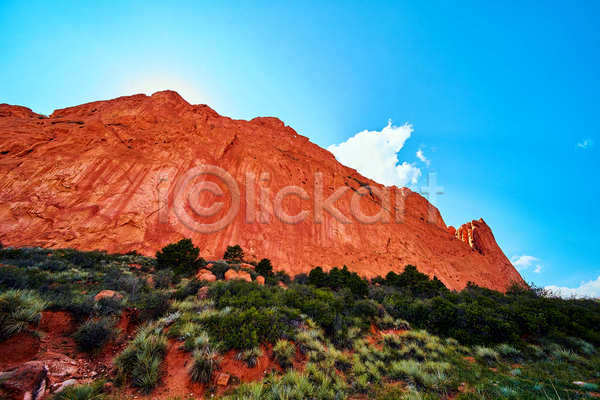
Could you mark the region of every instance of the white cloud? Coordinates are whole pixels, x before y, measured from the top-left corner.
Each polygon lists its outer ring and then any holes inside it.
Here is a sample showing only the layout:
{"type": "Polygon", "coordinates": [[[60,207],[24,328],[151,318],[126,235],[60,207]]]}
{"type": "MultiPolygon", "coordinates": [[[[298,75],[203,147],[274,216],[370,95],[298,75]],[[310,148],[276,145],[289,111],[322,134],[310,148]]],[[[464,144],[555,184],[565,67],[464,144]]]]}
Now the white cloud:
{"type": "Polygon", "coordinates": [[[364,130],[351,137],[347,141],[329,146],[328,150],[332,152],[339,162],[356,170],[363,175],[385,185],[405,186],[408,184],[415,185],[421,175],[421,170],[411,163],[405,161],[400,163],[397,153],[402,149],[407,139],[409,139],[413,130],[412,126],[408,124],[401,126],[392,126],[391,119],[381,131],[372,131],[364,130]]]}
{"type": "Polygon", "coordinates": [[[596,298],[600,298],[600,276],[596,279],[588,282],[584,282],[579,286],[575,288],[561,287],[552,285],[550,286],[546,286],[545,289],[551,292],[555,295],[566,298],[574,297],[578,297],[580,298],[585,297],[596,298]]]}
{"type": "Polygon", "coordinates": [[[536,257],[529,255],[522,255],[520,256],[513,256],[511,260],[512,264],[521,272],[533,268],[533,273],[541,273],[542,268],[543,268],[541,264],[538,264],[540,260],[536,257]]]}
{"type": "Polygon", "coordinates": [[[587,138],[577,143],[577,147],[580,148],[585,149],[590,147],[593,146],[594,143],[592,139],[588,138],[587,138]]]}
{"type": "Polygon", "coordinates": [[[422,150],[423,149],[419,149],[416,153],[417,158],[428,166],[430,165],[430,160],[427,159],[424,154],[422,150]]]}

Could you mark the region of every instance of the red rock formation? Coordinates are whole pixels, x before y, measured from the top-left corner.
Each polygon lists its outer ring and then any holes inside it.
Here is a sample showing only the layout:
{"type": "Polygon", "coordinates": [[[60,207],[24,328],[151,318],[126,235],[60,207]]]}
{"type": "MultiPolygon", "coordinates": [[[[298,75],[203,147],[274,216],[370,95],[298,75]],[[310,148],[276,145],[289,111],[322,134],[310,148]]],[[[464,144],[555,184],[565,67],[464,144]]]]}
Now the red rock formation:
{"type": "Polygon", "coordinates": [[[103,249],[113,252],[136,250],[149,255],[167,244],[189,236],[207,259],[219,259],[228,245],[241,244],[248,259],[271,258],[276,269],[283,269],[292,275],[309,270],[318,265],[328,268],[345,265],[367,277],[402,271],[406,264],[416,265],[422,272],[438,276],[449,288],[460,289],[469,281],[504,291],[512,281],[523,281],[496,244],[489,228],[479,220],[458,229],[460,240],[446,226],[437,209],[421,196],[405,188],[385,188],[337,162],[331,153],[315,145],[276,118],[256,118],[250,121],[234,120],[221,116],[205,105],[190,105],[175,92],[167,91],[148,96],[137,95],[90,103],[55,111],[50,117],[41,116],[24,107],[0,105],[0,238],[5,245],[103,249]],[[189,183],[214,182],[221,188],[223,196],[205,190],[190,197],[193,185],[181,185],[195,166],[212,165],[224,169],[238,185],[241,198],[239,211],[224,228],[206,233],[197,228],[221,220],[236,203],[222,180],[210,176],[192,177],[189,183]],[[318,187],[322,187],[324,200],[344,186],[348,190],[335,201],[335,206],[349,221],[343,221],[313,206],[318,187]],[[358,222],[351,212],[353,201],[365,215],[381,215],[389,220],[368,224],[358,222]],[[306,209],[306,219],[297,223],[282,222],[280,209],[291,216],[306,209]],[[216,201],[222,202],[222,209],[212,217],[200,217],[201,207],[210,207],[216,201]],[[274,206],[281,189],[290,185],[296,186],[296,193],[283,197],[280,208],[274,206]],[[377,195],[380,190],[389,191],[389,203],[377,195]],[[296,194],[303,189],[311,199],[303,199],[296,194]],[[246,181],[248,173],[262,179],[246,181]]]}
{"type": "Polygon", "coordinates": [[[251,275],[247,272],[243,271],[237,271],[233,269],[230,269],[225,272],[225,280],[229,281],[230,280],[244,280],[248,282],[252,281],[251,275]]]}
{"type": "Polygon", "coordinates": [[[205,269],[199,270],[196,275],[196,279],[200,281],[215,282],[217,279],[215,275],[210,271],[205,269]]]}

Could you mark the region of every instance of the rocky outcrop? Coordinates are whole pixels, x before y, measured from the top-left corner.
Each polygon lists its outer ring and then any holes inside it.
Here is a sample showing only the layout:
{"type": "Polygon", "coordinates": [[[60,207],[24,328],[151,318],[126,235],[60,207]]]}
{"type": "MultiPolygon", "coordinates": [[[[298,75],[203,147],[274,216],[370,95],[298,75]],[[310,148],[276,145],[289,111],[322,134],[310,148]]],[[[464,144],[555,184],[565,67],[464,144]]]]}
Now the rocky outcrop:
{"type": "Polygon", "coordinates": [[[218,279],[216,277],[211,271],[204,269],[201,270],[200,269],[196,275],[196,279],[200,281],[214,282],[218,279]]]}
{"type": "Polygon", "coordinates": [[[481,220],[475,220],[464,224],[455,231],[455,236],[460,240],[466,243],[474,250],[483,255],[501,252],[496,242],[491,230],[484,220],[480,219],[481,220]]]}
{"type": "Polygon", "coordinates": [[[99,301],[104,298],[114,298],[118,300],[122,300],[123,296],[118,292],[111,290],[106,290],[106,289],[101,291],[94,296],[94,301],[99,301]]]}
{"type": "Polygon", "coordinates": [[[42,361],[31,361],[23,364],[8,371],[0,373],[0,395],[4,396],[3,398],[18,400],[37,400],[42,398],[46,390],[48,372],[48,368],[42,361]]]}
{"type": "Polygon", "coordinates": [[[344,265],[366,277],[402,271],[406,264],[416,265],[422,272],[436,276],[451,289],[461,289],[469,280],[490,288],[505,290],[512,281],[523,282],[519,275],[483,228],[461,229],[461,240],[447,228],[438,210],[423,197],[406,188],[385,187],[338,163],[331,153],[312,143],[276,118],[256,118],[248,122],[222,117],[206,105],[190,105],[175,92],[168,91],[147,95],[135,95],[57,110],[48,118],[23,107],[0,105],[0,240],[4,245],[25,246],[68,247],[124,252],[135,250],[150,256],[167,244],[189,236],[206,259],[219,259],[228,245],[241,244],[248,260],[271,259],[275,268],[295,275],[320,265],[326,269],[344,265]],[[195,174],[207,166],[217,167],[227,175],[195,174]],[[336,195],[331,202],[340,213],[330,212],[321,207],[331,195],[336,195]],[[381,216],[376,222],[356,219],[356,210],[362,217],[381,216]],[[218,229],[205,230],[220,221],[228,222],[218,229]],[[304,215],[304,220],[290,222],[289,216],[304,215]],[[207,216],[206,211],[217,202],[214,215],[207,216]],[[197,184],[213,185],[199,192],[197,184]]]}
{"type": "Polygon", "coordinates": [[[243,271],[237,271],[234,269],[230,269],[225,272],[225,280],[229,281],[230,280],[244,280],[248,282],[252,281],[251,275],[247,272],[243,271]]]}

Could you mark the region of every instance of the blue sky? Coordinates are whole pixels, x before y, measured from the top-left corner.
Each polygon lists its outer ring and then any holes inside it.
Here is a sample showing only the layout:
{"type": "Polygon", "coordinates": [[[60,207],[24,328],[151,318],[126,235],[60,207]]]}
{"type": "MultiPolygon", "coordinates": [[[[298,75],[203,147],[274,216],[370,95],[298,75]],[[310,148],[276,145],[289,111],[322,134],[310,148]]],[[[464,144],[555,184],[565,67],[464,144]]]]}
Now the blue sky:
{"type": "Polygon", "coordinates": [[[164,89],[176,89],[191,103],[206,103],[223,115],[244,119],[267,115],[276,116],[322,147],[343,143],[361,131],[381,131],[391,118],[394,125],[412,124],[413,131],[398,153],[398,161],[411,165],[422,173],[417,188],[424,184],[427,172],[436,172],[445,193],[436,200],[447,224],[457,225],[483,216],[509,258],[521,257],[524,278],[541,286],[552,285],[576,288],[586,281],[600,296],[599,201],[600,142],[600,2],[453,2],[449,1],[375,2],[227,2],[223,1],[157,2],[24,2],[0,1],[0,102],[25,105],[40,113],[89,101],[164,89]],[[418,149],[430,162],[429,166],[416,157],[418,149]]]}

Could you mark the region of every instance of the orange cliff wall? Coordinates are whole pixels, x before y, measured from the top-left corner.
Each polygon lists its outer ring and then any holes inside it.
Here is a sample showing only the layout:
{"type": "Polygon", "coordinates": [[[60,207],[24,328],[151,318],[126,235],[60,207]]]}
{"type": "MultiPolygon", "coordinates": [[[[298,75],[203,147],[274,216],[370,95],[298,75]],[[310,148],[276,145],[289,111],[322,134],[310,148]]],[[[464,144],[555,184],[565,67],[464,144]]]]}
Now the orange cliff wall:
{"type": "Polygon", "coordinates": [[[276,267],[293,275],[321,265],[326,268],[344,265],[366,277],[402,271],[405,265],[412,264],[425,273],[436,276],[452,289],[461,289],[470,281],[493,289],[504,290],[513,282],[524,282],[498,246],[489,227],[481,220],[465,224],[457,230],[446,226],[438,210],[424,198],[406,188],[387,188],[372,181],[336,161],[332,154],[312,143],[276,118],[256,118],[250,121],[235,120],[221,116],[205,105],[190,105],[175,92],[167,91],[148,96],[137,95],[90,103],[55,111],[50,117],[41,116],[24,107],[0,105],[0,240],[6,245],[103,249],[113,252],[136,250],[149,255],[169,243],[190,236],[205,258],[220,258],[227,245],[241,244],[249,258],[269,257],[276,267]],[[191,186],[203,180],[216,182],[225,195],[218,198],[205,191],[188,203],[178,186],[195,166],[214,165],[228,172],[239,187],[242,206],[229,225],[214,232],[206,233],[195,230],[194,223],[214,223],[223,217],[233,204],[223,180],[204,176],[191,181],[191,186]],[[372,190],[359,197],[359,208],[367,215],[377,214],[381,209],[390,222],[360,223],[351,218],[351,223],[344,223],[325,212],[320,223],[315,223],[313,200],[318,177],[322,177],[323,197],[327,198],[339,187],[350,188],[334,203],[343,215],[351,217],[353,195],[367,184],[372,190]],[[290,185],[305,189],[310,201],[291,194],[282,201],[284,211],[291,216],[307,209],[307,219],[294,225],[280,221],[273,206],[277,192],[290,185]],[[195,203],[209,207],[215,199],[224,203],[222,210],[210,218],[198,217],[190,207],[195,203]],[[388,190],[391,202],[383,204],[376,190],[388,190]],[[254,213],[244,206],[253,192],[256,199],[254,213]],[[247,182],[248,174],[266,179],[247,182]]]}

